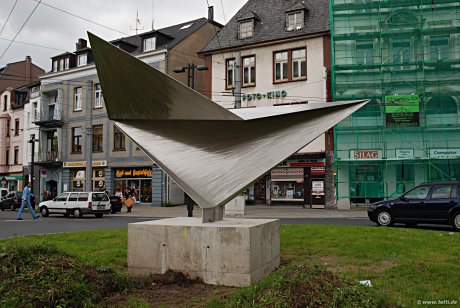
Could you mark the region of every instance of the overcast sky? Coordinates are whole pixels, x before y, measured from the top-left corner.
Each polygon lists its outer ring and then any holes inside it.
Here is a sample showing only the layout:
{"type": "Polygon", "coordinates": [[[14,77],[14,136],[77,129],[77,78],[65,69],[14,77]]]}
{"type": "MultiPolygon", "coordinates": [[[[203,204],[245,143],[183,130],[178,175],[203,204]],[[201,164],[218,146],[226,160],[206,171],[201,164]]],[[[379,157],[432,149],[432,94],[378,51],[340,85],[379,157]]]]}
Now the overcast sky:
{"type": "Polygon", "coordinates": [[[0,11],[0,68],[10,63],[24,60],[27,55],[31,56],[33,63],[48,71],[52,68],[50,58],[66,51],[73,52],[78,38],[87,38],[86,31],[90,31],[107,40],[136,34],[136,11],[142,24],[137,26],[143,29],[139,33],[151,30],[153,15],[155,29],[161,28],[203,17],[207,17],[207,5],[214,6],[214,19],[224,25],[243,5],[248,0],[102,0],[80,0],[76,1],[62,0],[42,0],[39,5],[39,0],[1,0],[0,11]],[[76,17],[58,10],[62,10],[77,16],[76,17]],[[81,20],[80,16],[90,21],[81,20]],[[99,23],[102,27],[91,22],[99,23]],[[14,38],[13,43],[8,47],[14,38]],[[18,33],[22,26],[22,30],[18,33]]]}

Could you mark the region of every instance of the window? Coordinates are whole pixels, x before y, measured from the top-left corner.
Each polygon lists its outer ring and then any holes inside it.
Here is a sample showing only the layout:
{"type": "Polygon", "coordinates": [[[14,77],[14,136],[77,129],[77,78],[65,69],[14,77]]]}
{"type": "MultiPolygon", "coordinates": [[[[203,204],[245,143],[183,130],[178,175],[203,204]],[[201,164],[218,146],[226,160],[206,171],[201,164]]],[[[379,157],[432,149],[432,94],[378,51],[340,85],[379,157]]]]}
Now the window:
{"type": "Polygon", "coordinates": [[[125,150],[125,136],[115,125],[114,128],[114,150],[125,150]]]}
{"type": "Polygon", "coordinates": [[[57,72],[59,67],[58,66],[58,62],[59,61],[55,60],[53,62],[53,72],[57,72]]]}
{"type": "Polygon", "coordinates": [[[295,79],[302,78],[306,77],[306,50],[304,49],[300,49],[298,50],[293,50],[292,53],[292,78],[295,79]]]}
{"type": "Polygon", "coordinates": [[[246,57],[242,59],[243,61],[243,86],[252,85],[256,84],[255,83],[255,58],[256,57],[252,56],[250,57],[246,57]]]}
{"type": "Polygon", "coordinates": [[[78,195],[80,194],[76,193],[71,193],[68,199],[68,201],[78,201],[78,195]]]}
{"type": "Polygon", "coordinates": [[[417,199],[419,200],[426,199],[426,197],[429,191],[429,187],[423,186],[419,187],[418,187],[410,191],[406,194],[405,195],[406,198],[411,199],[417,199]]]}
{"type": "Polygon", "coordinates": [[[81,111],[82,109],[82,88],[80,87],[76,88],[74,88],[74,111],[81,111]]]}
{"type": "Polygon", "coordinates": [[[64,70],[64,59],[60,59],[59,62],[59,70],[58,68],[59,71],[64,70]]]}
{"type": "Polygon", "coordinates": [[[38,113],[38,107],[37,102],[34,102],[32,105],[32,111],[33,119],[35,120],[39,120],[38,113]]]}
{"type": "Polygon", "coordinates": [[[410,41],[406,39],[395,39],[392,43],[392,48],[393,48],[392,52],[393,62],[395,64],[404,64],[406,65],[400,67],[396,67],[396,68],[403,69],[410,68],[409,64],[411,60],[412,56],[410,41]]]}
{"type": "Polygon", "coordinates": [[[275,81],[283,81],[288,80],[288,52],[286,51],[284,52],[279,52],[275,53],[275,81]]]}
{"type": "Polygon", "coordinates": [[[431,199],[454,199],[457,197],[457,193],[456,186],[454,185],[440,185],[434,187],[431,197],[431,199]]]}
{"type": "Polygon", "coordinates": [[[449,58],[449,35],[443,35],[439,36],[431,36],[430,41],[430,60],[435,61],[448,60],[449,58]]]}
{"type": "Polygon", "coordinates": [[[6,135],[7,137],[10,136],[10,120],[7,120],[6,135]]]}
{"type": "Polygon", "coordinates": [[[15,165],[19,164],[19,147],[15,146],[14,149],[14,163],[15,165]]]}
{"type": "Polygon", "coordinates": [[[88,201],[88,193],[80,193],[79,196],[78,201],[88,201]]]}
{"type": "Polygon", "coordinates": [[[6,150],[6,165],[9,165],[9,150],[6,150]]]}
{"type": "Polygon", "coordinates": [[[78,55],[77,64],[77,66],[83,66],[87,64],[87,54],[85,53],[86,54],[82,54],[78,55]]]}
{"type": "Polygon", "coordinates": [[[373,42],[371,41],[356,41],[356,64],[361,65],[372,65],[373,63],[373,42]]]}
{"type": "Polygon", "coordinates": [[[235,83],[236,67],[235,59],[229,59],[227,60],[226,61],[226,73],[227,71],[226,78],[226,88],[233,88],[235,87],[235,83]]]}
{"type": "Polygon", "coordinates": [[[296,30],[303,28],[304,24],[304,16],[303,11],[297,11],[299,12],[288,13],[287,16],[287,30],[293,31],[291,30],[298,29],[296,30]]]}
{"type": "Polygon", "coordinates": [[[156,37],[152,37],[144,39],[143,44],[143,49],[144,53],[146,51],[155,50],[156,46],[156,37]]]}
{"type": "Polygon", "coordinates": [[[239,27],[239,37],[240,39],[249,38],[253,36],[253,20],[250,20],[246,21],[240,22],[239,27]]]}
{"type": "Polygon", "coordinates": [[[307,75],[306,74],[307,67],[306,66],[306,48],[297,49],[277,52],[274,53],[274,83],[280,82],[300,80],[305,80],[307,75]]]}
{"type": "Polygon", "coordinates": [[[7,104],[8,100],[8,96],[6,95],[4,95],[3,98],[3,111],[7,111],[7,106],[8,108],[7,104]]]}
{"type": "Polygon", "coordinates": [[[101,85],[100,84],[96,84],[95,87],[95,104],[94,108],[102,108],[103,106],[103,101],[101,85]]]}
{"type": "Polygon", "coordinates": [[[19,119],[15,119],[15,122],[14,135],[17,136],[19,135],[19,129],[20,131],[19,127],[20,123],[19,121],[20,121],[19,119]]]}
{"type": "Polygon", "coordinates": [[[93,152],[102,152],[103,140],[103,126],[101,125],[94,125],[93,128],[93,133],[92,148],[93,152]]]}
{"type": "Polygon", "coordinates": [[[67,197],[69,196],[69,193],[64,193],[60,194],[60,195],[56,197],[56,201],[67,201],[67,197]]]}
{"type": "Polygon", "coordinates": [[[81,153],[82,147],[82,131],[81,127],[75,127],[73,128],[72,129],[72,153],[81,153]]]}
{"type": "Polygon", "coordinates": [[[64,69],[66,70],[70,68],[69,67],[70,58],[65,58],[64,62],[65,60],[65,65],[64,69]]]}

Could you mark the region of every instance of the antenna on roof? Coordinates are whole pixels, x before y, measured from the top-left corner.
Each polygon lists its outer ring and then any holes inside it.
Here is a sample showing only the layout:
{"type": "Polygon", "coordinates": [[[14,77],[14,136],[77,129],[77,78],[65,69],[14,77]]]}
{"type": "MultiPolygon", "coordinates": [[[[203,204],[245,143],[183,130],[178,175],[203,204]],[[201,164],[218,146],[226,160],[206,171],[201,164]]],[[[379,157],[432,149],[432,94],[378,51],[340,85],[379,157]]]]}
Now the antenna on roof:
{"type": "Polygon", "coordinates": [[[138,30],[144,30],[144,27],[141,28],[139,27],[141,24],[140,20],[138,16],[139,9],[138,8],[138,2],[140,1],[137,1],[137,6],[136,19],[135,23],[136,25],[134,29],[130,27],[131,30],[135,30],[136,31],[136,35],[138,34],[138,30]]]}
{"type": "Polygon", "coordinates": [[[155,23],[154,14],[154,0],[152,0],[152,20],[151,29],[154,30],[154,21],[155,23]]]}

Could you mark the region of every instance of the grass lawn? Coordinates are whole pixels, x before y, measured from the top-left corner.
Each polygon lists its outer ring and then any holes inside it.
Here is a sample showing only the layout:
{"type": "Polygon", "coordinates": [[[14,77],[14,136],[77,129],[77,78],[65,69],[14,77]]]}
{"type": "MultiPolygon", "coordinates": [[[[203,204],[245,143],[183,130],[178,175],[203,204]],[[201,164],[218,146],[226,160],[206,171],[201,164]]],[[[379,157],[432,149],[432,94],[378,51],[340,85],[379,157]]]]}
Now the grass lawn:
{"type": "MultiPolygon", "coordinates": [[[[404,305],[409,307],[417,305],[417,300],[454,300],[460,303],[460,293],[458,289],[460,285],[460,233],[453,233],[446,231],[427,230],[404,228],[388,228],[308,225],[283,225],[280,230],[281,244],[281,256],[283,261],[288,261],[293,265],[300,265],[304,264],[319,265],[352,281],[371,280],[372,284],[371,293],[375,298],[375,303],[385,306],[395,306],[404,305]]],[[[110,267],[118,271],[127,272],[127,230],[99,230],[83,232],[24,237],[0,241],[0,249],[14,242],[27,243],[50,243],[85,262],[98,267],[110,267]]]]}

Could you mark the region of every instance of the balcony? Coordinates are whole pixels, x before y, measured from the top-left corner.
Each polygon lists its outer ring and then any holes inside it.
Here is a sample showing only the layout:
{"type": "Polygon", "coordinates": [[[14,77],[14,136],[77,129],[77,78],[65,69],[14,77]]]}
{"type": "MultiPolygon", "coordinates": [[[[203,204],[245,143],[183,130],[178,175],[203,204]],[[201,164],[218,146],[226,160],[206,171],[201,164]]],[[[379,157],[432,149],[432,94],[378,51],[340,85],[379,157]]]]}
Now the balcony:
{"type": "Polygon", "coordinates": [[[62,119],[62,112],[56,112],[55,110],[51,109],[47,112],[36,112],[34,115],[33,120],[32,122],[37,125],[42,127],[49,128],[59,127],[63,126],[64,122],[62,119]]]}
{"type": "Polygon", "coordinates": [[[38,158],[36,162],[37,164],[44,165],[51,165],[62,166],[62,153],[57,151],[48,151],[46,152],[42,152],[38,153],[38,158]]]}

